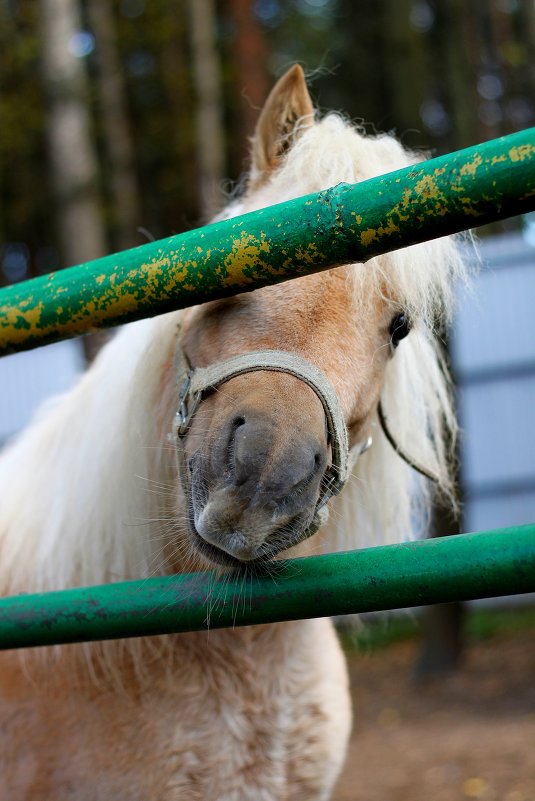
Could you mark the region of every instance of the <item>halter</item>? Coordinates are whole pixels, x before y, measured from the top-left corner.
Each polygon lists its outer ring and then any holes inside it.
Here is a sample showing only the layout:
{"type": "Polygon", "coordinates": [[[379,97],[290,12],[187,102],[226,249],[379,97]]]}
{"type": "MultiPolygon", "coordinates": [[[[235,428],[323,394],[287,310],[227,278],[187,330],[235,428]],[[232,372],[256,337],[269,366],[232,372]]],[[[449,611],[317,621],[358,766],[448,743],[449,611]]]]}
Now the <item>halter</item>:
{"type": "MultiPolygon", "coordinates": [[[[185,439],[189,431],[194,416],[202,400],[220,385],[239,375],[259,371],[281,372],[294,376],[309,386],[319,399],[324,409],[328,439],[332,453],[331,464],[325,469],[313,519],[302,538],[310,536],[325,522],[327,515],[325,507],[330,498],[341,492],[358,458],[372,446],[371,436],[349,449],[347,429],[337,395],[329,379],[320,369],[299,355],[285,351],[263,350],[248,352],[205,367],[192,368],[182,348],[178,346],[176,353],[176,369],[178,393],[178,405],[170,438],[176,450],[178,472],[184,489],[190,487],[190,478],[185,449],[185,439]]],[[[381,402],[378,403],[378,419],[386,439],[403,461],[419,473],[435,483],[439,481],[438,477],[422,467],[404,453],[398,445],[389,430],[381,402]]]]}
{"type": "Polygon", "coordinates": [[[320,494],[315,509],[313,521],[305,536],[312,534],[325,521],[326,513],[321,513],[329,499],[340,492],[346,482],[357,458],[371,446],[371,437],[349,449],[347,430],[337,395],[329,379],[319,368],[300,356],[285,351],[271,350],[260,350],[239,355],[203,368],[192,368],[180,346],[177,350],[177,371],[178,401],[171,438],[176,447],[178,470],[184,487],[188,487],[190,482],[184,441],[196,412],[203,398],[222,384],[235,377],[247,373],[259,371],[271,371],[289,374],[304,382],[315,392],[324,409],[328,438],[332,452],[331,464],[326,468],[321,484],[320,494]]]}

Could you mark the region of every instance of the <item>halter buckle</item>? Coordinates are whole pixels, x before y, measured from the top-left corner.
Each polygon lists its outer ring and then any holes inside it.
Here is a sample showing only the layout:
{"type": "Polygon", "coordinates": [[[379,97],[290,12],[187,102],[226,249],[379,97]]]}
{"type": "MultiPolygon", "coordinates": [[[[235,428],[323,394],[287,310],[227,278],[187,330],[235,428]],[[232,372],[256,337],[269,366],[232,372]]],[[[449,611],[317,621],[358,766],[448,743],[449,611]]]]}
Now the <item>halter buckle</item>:
{"type": "Polygon", "coordinates": [[[178,406],[175,416],[175,428],[176,436],[181,437],[185,435],[188,429],[193,411],[197,404],[192,402],[188,407],[188,398],[190,392],[193,370],[189,370],[183,382],[179,391],[178,406]]]}

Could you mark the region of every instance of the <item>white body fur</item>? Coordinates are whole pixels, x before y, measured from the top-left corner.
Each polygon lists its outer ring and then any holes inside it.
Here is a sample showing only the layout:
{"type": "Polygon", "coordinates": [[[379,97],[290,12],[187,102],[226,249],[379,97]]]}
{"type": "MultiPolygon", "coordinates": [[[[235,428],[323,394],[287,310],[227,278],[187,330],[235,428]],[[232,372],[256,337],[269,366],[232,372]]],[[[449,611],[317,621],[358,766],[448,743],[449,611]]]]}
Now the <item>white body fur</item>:
{"type": "MultiPolygon", "coordinates": [[[[24,654],[25,672],[14,654],[2,654],[0,665],[0,714],[5,734],[0,734],[0,772],[10,801],[57,799],[138,801],[326,801],[340,768],[351,723],[345,665],[330,622],[318,620],[163,638],[155,643],[136,641],[24,654]]],[[[170,530],[179,539],[183,530],[180,519],[169,520],[169,493],[173,478],[173,456],[164,436],[170,425],[168,401],[175,395],[172,383],[162,389],[164,369],[176,346],[178,313],[124,327],[73,391],[53,402],[0,457],[0,589],[4,594],[47,590],[154,575],[167,571],[165,545],[170,530]]],[[[436,317],[449,314],[452,280],[463,272],[461,262],[451,241],[436,241],[373,260],[355,271],[349,289],[364,303],[381,280],[394,285],[418,324],[386,369],[382,401],[399,442],[415,459],[440,475],[446,493],[450,488],[443,426],[455,433],[447,383],[429,331],[436,317]]],[[[395,454],[376,425],[373,448],[358,463],[355,475],[332,506],[330,522],[319,535],[324,551],[401,540],[413,537],[416,507],[425,526],[428,489],[395,454]]],[[[366,138],[335,114],[303,132],[280,167],[251,197],[231,205],[223,216],[232,216],[346,181],[355,182],[407,165],[409,157],[392,137],[366,138]]],[[[351,353],[332,356],[351,363],[351,353]]]]}

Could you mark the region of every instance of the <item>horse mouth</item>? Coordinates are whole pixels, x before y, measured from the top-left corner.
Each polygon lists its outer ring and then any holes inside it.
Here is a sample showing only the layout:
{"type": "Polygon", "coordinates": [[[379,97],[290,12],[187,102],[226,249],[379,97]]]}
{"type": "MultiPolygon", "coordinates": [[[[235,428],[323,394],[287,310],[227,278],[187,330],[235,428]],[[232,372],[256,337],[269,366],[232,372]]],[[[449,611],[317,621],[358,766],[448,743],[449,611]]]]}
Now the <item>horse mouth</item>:
{"type": "Polygon", "coordinates": [[[296,519],[293,526],[284,525],[280,530],[275,530],[258,549],[257,555],[252,558],[241,559],[221,548],[205,540],[196,529],[193,502],[190,497],[188,520],[191,542],[196,551],[211,563],[219,567],[236,568],[242,571],[249,567],[255,570],[260,569],[264,566],[280,563],[280,559],[276,559],[279,554],[292,547],[307,536],[305,527],[296,519]],[[288,536],[290,530],[293,534],[288,536]]]}
{"type": "Polygon", "coordinates": [[[196,530],[193,521],[190,521],[190,525],[193,545],[198,552],[205,558],[212,563],[218,566],[242,569],[249,564],[261,563],[268,560],[253,560],[247,561],[238,559],[225,551],[210,543],[206,542],[196,530]]]}

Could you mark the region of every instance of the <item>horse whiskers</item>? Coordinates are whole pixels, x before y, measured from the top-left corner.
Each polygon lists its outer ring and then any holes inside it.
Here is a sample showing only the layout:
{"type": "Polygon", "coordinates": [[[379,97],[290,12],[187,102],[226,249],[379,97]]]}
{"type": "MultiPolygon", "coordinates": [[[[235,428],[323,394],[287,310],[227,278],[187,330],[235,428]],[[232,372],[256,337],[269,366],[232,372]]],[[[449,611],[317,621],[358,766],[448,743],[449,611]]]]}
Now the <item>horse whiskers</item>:
{"type": "Polygon", "coordinates": [[[124,525],[131,527],[141,527],[150,525],[154,523],[161,522],[174,522],[174,517],[163,517],[159,518],[153,517],[155,518],[145,518],[141,520],[135,521],[130,521],[124,525]]]}
{"type": "Polygon", "coordinates": [[[174,557],[178,555],[181,557],[181,561],[186,563],[185,566],[187,567],[188,558],[191,554],[191,546],[185,541],[174,544],[175,546],[169,555],[166,552],[169,546],[169,543],[164,543],[157,553],[152,558],[150,563],[147,577],[150,577],[158,573],[162,572],[161,568],[170,566],[174,557]],[[154,569],[152,566],[157,560],[157,565],[154,569]]]}
{"type": "Polygon", "coordinates": [[[173,485],[168,485],[164,483],[150,482],[145,482],[139,489],[143,492],[158,495],[163,498],[172,498],[177,496],[177,487],[173,485]]]}
{"type": "Polygon", "coordinates": [[[157,452],[167,452],[174,453],[175,449],[175,446],[167,442],[163,442],[156,445],[140,445],[137,447],[141,450],[153,450],[157,452]]]}
{"type": "Polygon", "coordinates": [[[137,474],[135,474],[135,478],[146,483],[155,485],[162,488],[172,490],[175,486],[173,482],[168,482],[156,481],[155,479],[137,474]]]}
{"type": "Polygon", "coordinates": [[[155,536],[143,537],[140,541],[144,543],[158,542],[164,540],[167,542],[171,541],[177,538],[177,534],[181,533],[182,529],[168,533],[165,533],[165,529],[162,527],[162,531],[153,535],[155,536]]]}

